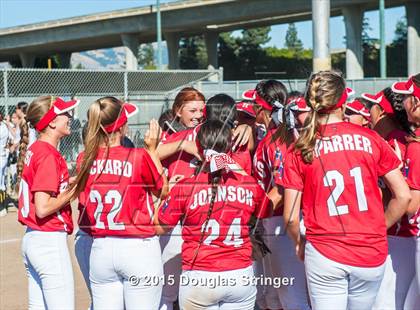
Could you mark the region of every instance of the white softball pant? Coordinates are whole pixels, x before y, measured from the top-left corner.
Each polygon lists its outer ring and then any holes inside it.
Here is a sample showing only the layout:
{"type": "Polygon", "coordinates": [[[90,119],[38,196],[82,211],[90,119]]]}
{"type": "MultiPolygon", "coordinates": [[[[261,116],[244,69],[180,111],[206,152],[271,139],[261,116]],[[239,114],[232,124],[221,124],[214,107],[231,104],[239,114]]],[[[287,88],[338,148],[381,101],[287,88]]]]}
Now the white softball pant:
{"type": "Polygon", "coordinates": [[[67,244],[67,232],[48,232],[32,230],[28,228],[22,240],[22,253],[24,262],[28,277],[29,300],[28,305],[28,309],[74,309],[74,283],[72,266],[67,244]]]}
{"type": "Polygon", "coordinates": [[[293,279],[292,285],[283,285],[278,289],[276,290],[284,310],[294,309],[305,310],[309,310],[308,297],[306,282],[305,271],[303,262],[299,260],[295,253],[295,246],[291,239],[288,237],[284,228],[284,221],[282,216],[275,216],[270,218],[265,225],[267,244],[271,251],[271,263],[272,277],[277,277],[293,279]]]}
{"type": "Polygon", "coordinates": [[[162,258],[164,274],[166,279],[173,278],[173,284],[169,281],[165,281],[162,291],[162,295],[159,310],[173,310],[173,304],[177,299],[179,292],[179,280],[182,270],[182,262],[181,253],[183,240],[182,237],[182,227],[180,223],[178,223],[171,232],[160,236],[160,243],[162,251],[162,258]]]}
{"type": "Polygon", "coordinates": [[[306,274],[311,305],[313,310],[325,310],[329,309],[336,310],[371,310],[380,286],[384,273],[385,267],[385,263],[380,266],[367,268],[350,266],[339,263],[329,259],[321,254],[307,241],[305,249],[305,262],[306,274]]]}
{"type": "Polygon", "coordinates": [[[151,310],[158,309],[161,296],[162,286],[161,278],[163,274],[160,245],[157,237],[145,238],[131,238],[105,237],[103,238],[94,238],[90,258],[90,280],[92,292],[93,304],[95,310],[107,309],[117,310],[121,309],[132,310],[140,310],[138,309],[151,310]]]}
{"type": "Polygon", "coordinates": [[[416,241],[415,265],[416,273],[412,281],[409,289],[407,293],[406,299],[404,305],[404,309],[407,310],[418,310],[420,306],[420,237],[416,237],[415,241],[416,241]]]}
{"type": "Polygon", "coordinates": [[[241,282],[242,278],[252,279],[254,274],[252,266],[249,267],[230,271],[216,272],[200,271],[196,270],[188,271],[183,271],[181,277],[180,286],[179,301],[181,310],[253,310],[255,305],[256,295],[256,286],[250,281],[241,282]],[[232,280],[234,283],[227,282],[232,280]]]}
{"type": "Polygon", "coordinates": [[[388,236],[388,243],[389,251],[385,265],[385,273],[374,305],[372,309],[376,310],[389,309],[404,310],[404,303],[411,283],[415,276],[415,253],[416,243],[414,237],[408,238],[404,237],[388,236]]]}
{"type": "Polygon", "coordinates": [[[93,237],[89,235],[84,231],[79,229],[76,234],[75,239],[74,248],[75,246],[75,255],[77,259],[78,264],[83,276],[90,295],[92,297],[90,281],[89,282],[90,259],[90,255],[92,247],[93,241],[93,237]]]}

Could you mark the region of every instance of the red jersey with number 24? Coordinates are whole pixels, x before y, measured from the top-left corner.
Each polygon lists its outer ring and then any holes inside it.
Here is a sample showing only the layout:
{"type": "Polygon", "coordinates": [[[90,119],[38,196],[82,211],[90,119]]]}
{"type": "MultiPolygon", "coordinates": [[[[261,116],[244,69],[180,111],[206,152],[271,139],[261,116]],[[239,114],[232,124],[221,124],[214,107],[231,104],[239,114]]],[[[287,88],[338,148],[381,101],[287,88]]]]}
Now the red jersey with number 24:
{"type": "Polygon", "coordinates": [[[374,131],[347,122],[341,122],[321,126],[322,139],[317,140],[314,153],[314,161],[310,164],[305,163],[300,154],[291,149],[286,156],[284,180],[284,187],[302,192],[302,205],[307,239],[321,254],[334,261],[352,266],[365,267],[380,266],[385,260],[388,252],[384,212],[378,182],[378,178],[397,168],[400,162],[390,146],[374,131]]]}
{"type": "MultiPolygon", "coordinates": [[[[92,165],[85,189],[79,196],[80,203],[79,210],[87,214],[87,221],[91,226],[90,232],[94,237],[115,236],[148,238],[155,235],[153,223],[154,206],[151,192],[160,190],[163,185],[163,180],[147,151],[143,149],[127,148],[119,146],[109,148],[109,155],[104,148],[100,149],[97,157],[92,165]]],[[[81,214],[80,218],[85,220],[85,215],[81,214]]],[[[79,162],[83,159],[83,155],[78,158],[79,162]]]]}
{"type": "Polygon", "coordinates": [[[27,150],[20,186],[19,195],[19,209],[18,218],[19,222],[35,230],[46,231],[65,231],[70,235],[73,230],[73,226],[70,203],[67,204],[58,211],[42,219],[36,216],[35,204],[34,200],[36,192],[48,192],[52,197],[56,197],[68,187],[69,175],[66,162],[57,149],[47,142],[37,140],[27,150]]]}
{"type": "Polygon", "coordinates": [[[264,218],[269,215],[268,200],[265,193],[257,183],[253,177],[241,175],[231,171],[222,175],[222,179],[218,187],[212,213],[206,228],[204,227],[210,204],[212,190],[208,173],[201,173],[196,176],[182,180],[174,186],[159,212],[159,222],[174,227],[181,219],[183,243],[182,250],[183,270],[201,270],[218,272],[243,268],[252,265],[251,253],[252,247],[249,237],[249,231],[248,222],[253,214],[258,218],[264,218]],[[201,231],[205,228],[203,241],[200,246],[201,231]]]}

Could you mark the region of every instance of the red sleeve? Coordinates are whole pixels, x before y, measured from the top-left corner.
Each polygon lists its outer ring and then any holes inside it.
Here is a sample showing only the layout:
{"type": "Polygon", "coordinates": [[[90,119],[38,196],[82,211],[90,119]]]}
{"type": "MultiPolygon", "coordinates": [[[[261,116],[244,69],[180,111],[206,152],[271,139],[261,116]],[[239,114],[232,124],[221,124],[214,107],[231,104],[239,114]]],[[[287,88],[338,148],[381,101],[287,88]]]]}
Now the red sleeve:
{"type": "Polygon", "coordinates": [[[284,188],[294,189],[302,192],[304,187],[304,177],[302,169],[302,161],[300,153],[294,151],[292,146],[288,151],[285,159],[284,168],[283,184],[284,188]]]}
{"type": "Polygon", "coordinates": [[[140,171],[143,184],[148,187],[151,191],[157,191],[162,189],[163,185],[163,179],[159,172],[158,171],[152,159],[145,149],[144,151],[143,149],[143,153],[141,157],[140,171]]]}
{"type": "Polygon", "coordinates": [[[48,192],[57,193],[59,192],[60,176],[60,169],[59,164],[56,157],[52,154],[47,154],[47,155],[37,158],[36,166],[34,168],[33,173],[34,173],[32,186],[30,187],[31,192],[48,192]]]}
{"type": "Polygon", "coordinates": [[[394,151],[391,147],[386,141],[381,138],[378,138],[379,145],[380,151],[380,155],[378,163],[378,176],[382,176],[393,170],[397,169],[401,162],[398,158],[394,151]]]}
{"type": "Polygon", "coordinates": [[[420,142],[411,142],[407,148],[407,152],[405,165],[405,169],[406,173],[405,172],[407,182],[410,188],[416,190],[420,190],[420,158],[418,157],[420,153],[420,142]]]}
{"type": "Polygon", "coordinates": [[[270,217],[271,213],[270,207],[271,207],[269,198],[267,196],[265,192],[261,187],[256,184],[255,189],[255,195],[256,193],[255,200],[256,206],[254,211],[254,215],[258,218],[265,218],[270,217]]]}
{"type": "Polygon", "coordinates": [[[186,194],[185,196],[185,191],[182,190],[182,186],[180,184],[176,184],[172,189],[159,211],[158,216],[159,222],[168,226],[173,227],[176,225],[183,215],[185,211],[184,209],[186,194]]]}

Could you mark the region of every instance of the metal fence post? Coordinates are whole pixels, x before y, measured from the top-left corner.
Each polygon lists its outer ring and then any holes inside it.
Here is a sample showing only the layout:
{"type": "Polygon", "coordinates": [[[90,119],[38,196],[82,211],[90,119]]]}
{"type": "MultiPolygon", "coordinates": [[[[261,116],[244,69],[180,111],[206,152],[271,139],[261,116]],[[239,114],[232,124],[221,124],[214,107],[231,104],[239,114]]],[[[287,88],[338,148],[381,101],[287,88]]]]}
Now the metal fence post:
{"type": "Polygon", "coordinates": [[[219,67],[219,68],[218,72],[219,70],[218,77],[219,77],[218,82],[219,91],[221,91],[223,86],[223,67],[219,67]]]}
{"type": "Polygon", "coordinates": [[[124,101],[126,102],[128,99],[128,71],[125,71],[124,74],[124,101]]]}
{"type": "Polygon", "coordinates": [[[4,90],[5,106],[5,115],[8,115],[8,86],[7,79],[8,77],[7,70],[6,68],[3,72],[3,86],[4,90]]]}

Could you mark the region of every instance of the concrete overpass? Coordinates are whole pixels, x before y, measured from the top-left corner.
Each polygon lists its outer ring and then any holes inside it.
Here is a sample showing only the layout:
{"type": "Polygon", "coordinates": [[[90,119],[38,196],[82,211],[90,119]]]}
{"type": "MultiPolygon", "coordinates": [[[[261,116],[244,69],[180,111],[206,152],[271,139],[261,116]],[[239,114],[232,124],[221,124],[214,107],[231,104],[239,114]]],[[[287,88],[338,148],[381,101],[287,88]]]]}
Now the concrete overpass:
{"type": "MultiPolygon", "coordinates": [[[[204,34],[210,66],[217,67],[217,50],[218,34],[227,31],[313,19],[314,71],[330,67],[329,33],[328,22],[330,16],[344,15],[347,41],[346,69],[348,78],[363,78],[363,58],[361,46],[361,34],[363,15],[364,11],[377,9],[379,0],[206,0],[187,0],[165,4],[161,7],[163,35],[168,47],[170,68],[178,68],[178,51],[180,38],[200,34],[204,34]]],[[[4,29],[0,29],[0,61],[21,60],[23,67],[33,67],[36,56],[60,55],[62,64],[69,67],[71,53],[118,46],[125,46],[127,50],[127,69],[136,69],[138,47],[140,43],[154,42],[156,37],[156,13],[154,5],[52,21],[4,29]]],[[[406,5],[409,30],[408,37],[408,66],[410,73],[420,72],[420,8],[420,0],[386,0],[387,7],[406,5]]]]}

